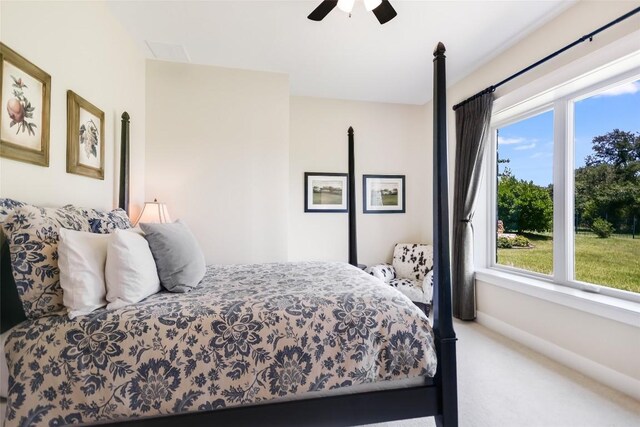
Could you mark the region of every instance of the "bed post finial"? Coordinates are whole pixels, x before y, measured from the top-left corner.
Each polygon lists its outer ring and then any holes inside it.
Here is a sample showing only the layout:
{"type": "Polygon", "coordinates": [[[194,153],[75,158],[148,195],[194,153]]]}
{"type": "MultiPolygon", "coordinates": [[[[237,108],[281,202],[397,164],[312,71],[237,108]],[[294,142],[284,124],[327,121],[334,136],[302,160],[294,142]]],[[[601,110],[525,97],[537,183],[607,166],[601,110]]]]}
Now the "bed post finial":
{"type": "Polygon", "coordinates": [[[457,401],[456,341],[452,315],[451,276],[449,230],[448,164],[447,151],[447,123],[445,49],[444,44],[439,42],[434,52],[433,137],[434,161],[433,194],[433,205],[435,209],[433,219],[434,247],[434,274],[433,278],[434,290],[434,327],[438,365],[435,379],[441,394],[441,409],[436,417],[436,425],[458,426],[457,401]]]}
{"type": "Polygon", "coordinates": [[[349,229],[349,263],[354,266],[358,267],[357,254],[356,216],[355,189],[355,171],[354,138],[354,132],[353,127],[350,126],[348,130],[348,207],[349,229]]]}
{"type": "Polygon", "coordinates": [[[434,56],[443,55],[446,51],[445,45],[441,42],[438,42],[438,43],[433,53],[434,56]]]}
{"type": "Polygon", "coordinates": [[[129,160],[130,116],[126,111],[121,114],[121,141],[120,164],[119,196],[118,207],[124,210],[129,214],[129,172],[130,164],[129,160]]]}

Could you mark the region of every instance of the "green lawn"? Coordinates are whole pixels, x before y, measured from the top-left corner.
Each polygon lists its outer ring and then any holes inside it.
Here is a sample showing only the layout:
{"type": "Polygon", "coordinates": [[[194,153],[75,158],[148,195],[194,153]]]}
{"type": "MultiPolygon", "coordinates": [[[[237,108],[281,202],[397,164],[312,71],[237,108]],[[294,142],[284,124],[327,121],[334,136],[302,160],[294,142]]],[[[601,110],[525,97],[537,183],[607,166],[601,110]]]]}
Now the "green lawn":
{"type": "MultiPolygon", "coordinates": [[[[575,256],[576,279],[582,281],[640,293],[640,238],[633,239],[629,236],[613,236],[604,240],[590,233],[581,233],[576,236],[575,247],[575,256]]],[[[524,234],[535,248],[531,249],[498,249],[498,263],[541,273],[550,274],[553,268],[552,247],[552,237],[538,234],[524,234]]]]}

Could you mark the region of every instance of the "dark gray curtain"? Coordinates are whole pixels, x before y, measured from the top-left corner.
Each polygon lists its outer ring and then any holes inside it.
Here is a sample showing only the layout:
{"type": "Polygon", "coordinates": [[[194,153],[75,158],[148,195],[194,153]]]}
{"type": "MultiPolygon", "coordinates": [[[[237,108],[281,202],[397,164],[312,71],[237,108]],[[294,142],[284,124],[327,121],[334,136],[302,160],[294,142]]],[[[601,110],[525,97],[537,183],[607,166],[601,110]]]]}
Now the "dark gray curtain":
{"type": "Polygon", "coordinates": [[[452,265],[453,269],[453,312],[455,317],[464,320],[473,320],[476,316],[476,302],[473,259],[473,229],[472,222],[479,184],[481,180],[483,165],[483,159],[488,133],[493,101],[493,93],[487,93],[463,105],[456,110],[456,146],[452,249],[453,255],[452,265]]]}

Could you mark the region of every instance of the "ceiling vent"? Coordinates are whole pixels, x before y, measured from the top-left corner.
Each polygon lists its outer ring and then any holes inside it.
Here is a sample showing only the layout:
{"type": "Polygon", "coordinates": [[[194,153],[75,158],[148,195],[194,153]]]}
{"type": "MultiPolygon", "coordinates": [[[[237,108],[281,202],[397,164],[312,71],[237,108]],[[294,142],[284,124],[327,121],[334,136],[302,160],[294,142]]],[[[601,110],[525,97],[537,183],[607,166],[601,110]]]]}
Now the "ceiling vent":
{"type": "Polygon", "coordinates": [[[145,42],[152,54],[156,59],[175,62],[192,62],[186,50],[183,45],[171,44],[146,40],[145,42]]]}

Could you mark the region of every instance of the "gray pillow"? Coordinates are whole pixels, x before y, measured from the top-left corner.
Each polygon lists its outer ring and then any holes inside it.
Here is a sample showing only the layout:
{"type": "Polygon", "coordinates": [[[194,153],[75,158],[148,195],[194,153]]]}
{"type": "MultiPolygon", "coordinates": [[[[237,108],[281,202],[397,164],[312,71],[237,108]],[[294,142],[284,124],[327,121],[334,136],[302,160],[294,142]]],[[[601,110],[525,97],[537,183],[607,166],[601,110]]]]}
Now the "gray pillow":
{"type": "Polygon", "coordinates": [[[157,269],[161,284],[169,291],[183,293],[195,288],[204,276],[206,269],[204,256],[195,238],[187,226],[180,219],[173,223],[155,224],[139,224],[150,247],[157,269]]]}

